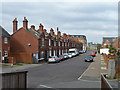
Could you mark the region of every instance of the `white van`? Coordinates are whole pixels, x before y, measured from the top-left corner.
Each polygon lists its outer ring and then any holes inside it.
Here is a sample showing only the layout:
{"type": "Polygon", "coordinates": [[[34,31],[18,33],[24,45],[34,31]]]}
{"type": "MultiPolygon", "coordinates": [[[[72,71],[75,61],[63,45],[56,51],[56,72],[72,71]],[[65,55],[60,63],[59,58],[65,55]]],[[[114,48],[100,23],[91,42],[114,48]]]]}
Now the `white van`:
{"type": "Polygon", "coordinates": [[[73,54],[71,55],[74,56],[75,56],[79,54],[77,49],[75,48],[71,48],[73,49],[69,49],[69,53],[73,54]]]}

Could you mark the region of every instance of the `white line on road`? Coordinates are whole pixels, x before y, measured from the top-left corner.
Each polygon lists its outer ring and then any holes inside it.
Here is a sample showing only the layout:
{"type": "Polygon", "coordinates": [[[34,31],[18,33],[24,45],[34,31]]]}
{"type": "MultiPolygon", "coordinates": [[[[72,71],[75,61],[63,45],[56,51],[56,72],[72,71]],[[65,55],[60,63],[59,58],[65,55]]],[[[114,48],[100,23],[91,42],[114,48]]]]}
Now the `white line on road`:
{"type": "Polygon", "coordinates": [[[40,85],[41,87],[48,88],[53,88],[45,85],[44,85],[40,85]]]}
{"type": "Polygon", "coordinates": [[[88,68],[86,70],[78,79],[79,81],[82,77],[87,71],[90,67],[91,63],[88,68]]]}

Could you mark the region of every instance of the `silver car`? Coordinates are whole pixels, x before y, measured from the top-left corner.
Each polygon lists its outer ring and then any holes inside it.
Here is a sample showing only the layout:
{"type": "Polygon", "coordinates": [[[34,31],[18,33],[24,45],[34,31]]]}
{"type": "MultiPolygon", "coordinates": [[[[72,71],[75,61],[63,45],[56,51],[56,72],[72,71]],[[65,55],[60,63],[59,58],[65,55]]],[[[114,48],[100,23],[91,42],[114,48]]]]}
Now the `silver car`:
{"type": "Polygon", "coordinates": [[[69,58],[68,53],[64,53],[64,55],[63,53],[64,59],[68,59],[69,58]]]}
{"type": "Polygon", "coordinates": [[[56,56],[50,56],[48,59],[48,63],[53,62],[60,62],[60,59],[56,56]]]}
{"type": "Polygon", "coordinates": [[[72,53],[68,53],[68,57],[71,58],[72,58],[72,53]]]}

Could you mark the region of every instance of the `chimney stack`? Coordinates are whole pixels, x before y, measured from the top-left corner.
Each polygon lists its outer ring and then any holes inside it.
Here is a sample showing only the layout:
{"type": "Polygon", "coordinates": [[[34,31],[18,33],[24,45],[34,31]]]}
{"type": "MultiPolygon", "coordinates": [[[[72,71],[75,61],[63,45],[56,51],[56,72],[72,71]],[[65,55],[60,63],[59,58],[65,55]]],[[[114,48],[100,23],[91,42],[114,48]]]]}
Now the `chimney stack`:
{"type": "Polygon", "coordinates": [[[63,38],[66,38],[66,33],[63,33],[63,38]]]}
{"type": "Polygon", "coordinates": [[[43,32],[43,26],[44,25],[40,24],[39,29],[40,32],[43,32]]]}
{"type": "Polygon", "coordinates": [[[17,24],[18,22],[16,17],[13,21],[13,33],[17,31],[17,24]]]}
{"type": "Polygon", "coordinates": [[[50,34],[54,35],[54,31],[51,27],[50,32],[50,34]]]}
{"type": "Polygon", "coordinates": [[[68,38],[70,39],[70,34],[68,34],[68,38]]]}
{"type": "Polygon", "coordinates": [[[61,38],[61,32],[59,31],[57,33],[59,38],[60,36],[61,38]]]}
{"type": "Polygon", "coordinates": [[[34,31],[35,30],[35,26],[33,25],[31,25],[31,27],[34,31]]]}
{"type": "Polygon", "coordinates": [[[23,27],[27,29],[28,29],[28,21],[25,16],[23,22],[23,27]]]}
{"type": "Polygon", "coordinates": [[[46,33],[47,35],[46,29],[43,30],[45,35],[46,33]]]}

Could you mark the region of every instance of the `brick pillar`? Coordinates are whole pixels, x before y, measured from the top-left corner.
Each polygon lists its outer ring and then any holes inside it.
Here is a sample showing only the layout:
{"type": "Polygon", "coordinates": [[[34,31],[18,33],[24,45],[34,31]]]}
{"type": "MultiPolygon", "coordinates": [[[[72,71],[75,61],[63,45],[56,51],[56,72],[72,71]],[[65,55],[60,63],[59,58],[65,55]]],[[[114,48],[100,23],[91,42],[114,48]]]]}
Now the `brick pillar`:
{"type": "Polygon", "coordinates": [[[13,21],[13,33],[17,31],[17,24],[18,22],[16,17],[13,21]]]}
{"type": "Polygon", "coordinates": [[[23,22],[23,27],[27,29],[28,29],[28,21],[25,16],[23,22]]]}
{"type": "Polygon", "coordinates": [[[41,32],[43,32],[43,27],[45,27],[41,24],[40,23],[39,30],[41,32]]]}

